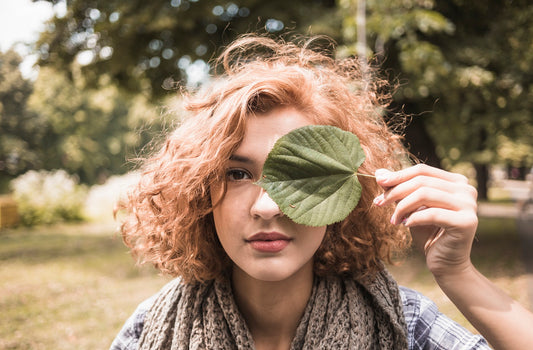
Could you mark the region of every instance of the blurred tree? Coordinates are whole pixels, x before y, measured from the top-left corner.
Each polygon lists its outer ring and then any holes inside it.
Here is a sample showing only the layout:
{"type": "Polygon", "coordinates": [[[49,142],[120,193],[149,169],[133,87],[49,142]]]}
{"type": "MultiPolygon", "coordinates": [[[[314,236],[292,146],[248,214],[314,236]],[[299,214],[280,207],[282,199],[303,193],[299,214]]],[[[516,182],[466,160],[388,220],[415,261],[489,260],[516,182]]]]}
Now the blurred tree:
{"type": "MultiPolygon", "coordinates": [[[[468,2],[461,0],[365,0],[366,11],[358,11],[365,19],[367,57],[378,63],[400,85],[394,97],[393,109],[402,109],[413,117],[406,131],[406,141],[413,153],[427,163],[447,167],[461,161],[473,162],[476,166],[481,199],[486,196],[487,164],[491,162],[516,160],[517,153],[501,152],[501,140],[509,140],[531,146],[530,130],[533,106],[532,88],[533,62],[533,4],[527,0],[489,0],[482,2],[468,2]]],[[[237,34],[260,30],[276,35],[288,30],[301,33],[330,35],[341,44],[340,55],[353,55],[357,53],[357,7],[363,2],[355,0],[270,1],[248,0],[221,1],[179,0],[156,0],[149,2],[138,0],[73,0],[68,2],[66,15],[52,20],[49,31],[43,33],[37,46],[41,56],[40,64],[67,70],[73,82],[78,68],[88,83],[96,87],[101,75],[108,75],[111,82],[132,92],[143,92],[155,98],[165,95],[165,89],[188,78],[188,84],[195,85],[209,68],[206,63],[220,46],[230,42],[237,34]]],[[[530,157],[524,157],[523,162],[530,166],[530,157]]]]}
{"type": "MultiPolygon", "coordinates": [[[[425,112],[432,111],[435,97],[440,91],[439,81],[449,72],[439,46],[429,39],[436,36],[450,35],[455,27],[450,21],[434,9],[433,0],[405,0],[400,2],[393,0],[366,0],[366,49],[366,57],[391,75],[389,79],[400,85],[394,96],[392,111],[401,109],[413,116],[405,132],[405,138],[411,152],[425,163],[435,166],[440,166],[440,159],[435,152],[435,143],[428,133],[426,122],[430,116],[425,112]]],[[[342,24],[343,47],[339,51],[342,56],[355,55],[362,51],[359,45],[361,40],[358,36],[358,26],[357,10],[360,0],[339,0],[339,6],[344,16],[342,24]]]]}
{"type": "Polygon", "coordinates": [[[335,14],[335,0],[297,0],[293,1],[279,0],[264,1],[260,0],[209,1],[191,0],[155,0],[151,1],[137,0],[73,0],[68,2],[66,16],[52,19],[49,31],[43,33],[37,45],[41,55],[40,65],[50,64],[59,69],[72,69],[75,60],[84,64],[83,73],[88,82],[94,83],[102,73],[108,74],[115,83],[134,92],[142,91],[157,97],[162,95],[178,81],[189,79],[189,84],[194,85],[209,68],[206,64],[220,46],[229,43],[237,34],[260,30],[274,34],[289,30],[305,33],[309,25],[319,19],[323,22],[313,27],[316,32],[335,35],[339,28],[338,21],[334,21],[335,16],[327,16],[328,12],[335,14]]]}
{"type": "MultiPolygon", "coordinates": [[[[531,135],[533,127],[533,48],[533,2],[526,0],[492,0],[481,3],[456,1],[440,1],[438,5],[439,11],[449,18],[453,18],[456,30],[453,36],[440,44],[447,61],[455,68],[449,78],[450,90],[441,92],[442,100],[436,105],[434,117],[431,122],[434,137],[440,145],[440,153],[448,162],[461,161],[470,161],[475,165],[478,181],[479,197],[486,198],[488,172],[487,165],[494,162],[517,163],[516,154],[501,152],[505,145],[505,140],[512,140],[520,149],[533,147],[533,139],[531,135]]],[[[522,156],[521,166],[533,166],[532,157],[522,156]]]]}
{"type": "Polygon", "coordinates": [[[33,93],[28,101],[28,108],[43,119],[47,126],[47,131],[41,140],[43,169],[56,169],[61,168],[78,175],[83,182],[90,183],[100,182],[111,174],[119,174],[127,171],[126,158],[134,156],[137,149],[154,136],[147,132],[148,125],[152,126],[152,133],[159,130],[157,110],[156,106],[150,104],[144,96],[140,94],[133,96],[122,92],[115,86],[110,84],[107,76],[101,76],[97,88],[89,89],[84,86],[82,78],[76,79],[76,84],[66,77],[65,72],[59,72],[51,68],[41,68],[33,93]]]}
{"type": "MultiPolygon", "coordinates": [[[[278,0],[267,2],[257,0],[215,1],[160,0],[149,2],[117,0],[111,1],[69,1],[66,17],[53,19],[53,31],[42,34],[39,46],[41,53],[41,64],[49,64],[58,67],[72,67],[76,60],[82,60],[85,65],[82,69],[84,76],[94,82],[100,74],[109,72],[115,82],[131,91],[146,91],[160,97],[174,82],[189,78],[189,84],[195,85],[195,78],[206,72],[208,68],[205,63],[221,45],[229,42],[238,34],[259,29],[275,35],[289,30],[328,35],[346,44],[345,54],[355,54],[356,23],[355,12],[356,1],[343,0],[283,1],[278,0]]],[[[444,17],[426,6],[408,0],[400,3],[389,0],[380,1],[370,0],[368,6],[370,15],[368,21],[369,40],[383,58],[387,50],[385,64],[406,79],[415,78],[409,81],[410,88],[405,90],[409,96],[398,98],[398,105],[405,105],[410,113],[430,110],[432,105],[427,98],[429,93],[425,92],[437,77],[428,83],[424,76],[426,66],[440,71],[438,67],[442,60],[439,50],[422,37],[419,33],[450,32],[453,28],[444,17]],[[417,91],[424,91],[426,99],[417,97],[417,91]]],[[[415,118],[407,130],[407,139],[414,153],[428,163],[439,165],[432,140],[426,131],[423,118],[415,118]]]]}
{"type": "Polygon", "coordinates": [[[0,53],[0,177],[7,178],[15,176],[29,169],[40,167],[40,152],[38,144],[42,136],[42,122],[38,114],[32,113],[26,108],[27,101],[33,90],[33,83],[23,78],[19,69],[21,58],[16,52],[10,50],[4,53],[0,53]]]}
{"type": "MultiPolygon", "coordinates": [[[[414,154],[435,166],[441,158],[445,167],[461,161],[471,162],[475,165],[480,198],[487,198],[488,163],[516,160],[516,156],[522,155],[524,165],[532,166],[531,157],[523,156],[524,152],[501,152],[502,141],[514,140],[530,149],[533,145],[531,134],[533,122],[533,60],[533,4],[527,0],[517,1],[493,0],[482,2],[431,0],[405,0],[400,2],[391,0],[367,0],[367,54],[380,62],[382,67],[399,77],[400,86],[395,96],[395,104],[402,107],[413,119],[407,131],[406,138],[414,154]]],[[[339,4],[346,15],[343,22],[344,54],[353,54],[356,50],[357,19],[356,14],[358,0],[339,0],[339,4]]]]}

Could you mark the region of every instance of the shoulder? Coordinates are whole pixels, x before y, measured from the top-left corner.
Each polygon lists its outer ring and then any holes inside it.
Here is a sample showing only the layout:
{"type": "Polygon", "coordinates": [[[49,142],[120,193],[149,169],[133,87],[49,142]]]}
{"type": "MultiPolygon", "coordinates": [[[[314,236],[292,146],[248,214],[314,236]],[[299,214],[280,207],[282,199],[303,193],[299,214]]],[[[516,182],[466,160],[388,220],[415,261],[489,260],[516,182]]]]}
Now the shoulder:
{"type": "Polygon", "coordinates": [[[165,294],[166,292],[182,285],[181,278],[180,277],[173,279],[162,287],[160,291],[144,301],[140,303],[132,315],[127,320],[111,345],[110,350],[130,350],[137,349],[139,340],[144,328],[146,316],[157,301],[160,295],[165,294]]]}
{"type": "Polygon", "coordinates": [[[110,350],[133,350],[138,348],[138,342],[142,332],[146,315],[154,303],[157,297],[157,294],[140,303],[134,312],[127,320],[111,345],[110,350]]]}
{"type": "Polygon", "coordinates": [[[430,349],[490,349],[484,338],[479,335],[475,335],[470,332],[451,319],[439,312],[438,308],[433,301],[419,293],[411,289],[400,286],[400,292],[408,333],[408,337],[409,349],[423,350],[430,349]]]}

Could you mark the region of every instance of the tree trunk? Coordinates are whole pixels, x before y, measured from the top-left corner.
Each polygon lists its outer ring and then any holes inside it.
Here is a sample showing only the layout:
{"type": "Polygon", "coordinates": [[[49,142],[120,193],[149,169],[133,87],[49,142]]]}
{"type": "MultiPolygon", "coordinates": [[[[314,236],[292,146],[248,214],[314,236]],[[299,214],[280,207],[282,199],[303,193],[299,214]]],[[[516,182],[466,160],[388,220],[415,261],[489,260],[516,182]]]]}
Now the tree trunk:
{"type": "Polygon", "coordinates": [[[434,143],[427,131],[422,117],[413,117],[412,121],[408,125],[405,130],[405,143],[410,153],[423,163],[431,166],[441,168],[441,161],[436,152],[434,143]]]}
{"type": "Polygon", "coordinates": [[[487,200],[488,198],[488,188],[489,172],[487,164],[476,164],[478,163],[474,164],[474,165],[476,172],[476,176],[478,195],[478,199],[481,200],[487,200]]]}
{"type": "MultiPolygon", "coordinates": [[[[478,200],[488,200],[488,186],[489,174],[488,165],[484,164],[474,163],[474,167],[476,171],[476,176],[478,195],[478,200]]],[[[482,126],[479,131],[479,138],[478,151],[482,152],[487,146],[488,134],[486,130],[482,126]]]]}

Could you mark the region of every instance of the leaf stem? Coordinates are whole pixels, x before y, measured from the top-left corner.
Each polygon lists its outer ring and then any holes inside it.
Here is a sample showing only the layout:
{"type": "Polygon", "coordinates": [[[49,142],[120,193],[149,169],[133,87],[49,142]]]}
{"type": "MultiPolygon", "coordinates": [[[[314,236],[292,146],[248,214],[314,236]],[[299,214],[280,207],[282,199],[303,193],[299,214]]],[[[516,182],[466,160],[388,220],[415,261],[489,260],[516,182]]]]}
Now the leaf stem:
{"type": "Polygon", "coordinates": [[[373,175],[361,173],[356,172],[355,174],[359,176],[361,176],[375,178],[375,176],[373,175]]]}

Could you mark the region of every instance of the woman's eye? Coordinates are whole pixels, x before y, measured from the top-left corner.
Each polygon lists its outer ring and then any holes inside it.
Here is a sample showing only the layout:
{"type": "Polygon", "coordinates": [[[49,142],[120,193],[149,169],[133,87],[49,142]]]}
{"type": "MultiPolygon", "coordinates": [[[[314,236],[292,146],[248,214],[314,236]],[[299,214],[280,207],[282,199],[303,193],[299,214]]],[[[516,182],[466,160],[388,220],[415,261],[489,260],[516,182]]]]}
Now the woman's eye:
{"type": "Polygon", "coordinates": [[[227,171],[227,178],[231,181],[239,181],[251,179],[251,177],[249,173],[243,170],[233,169],[227,171]]]}

